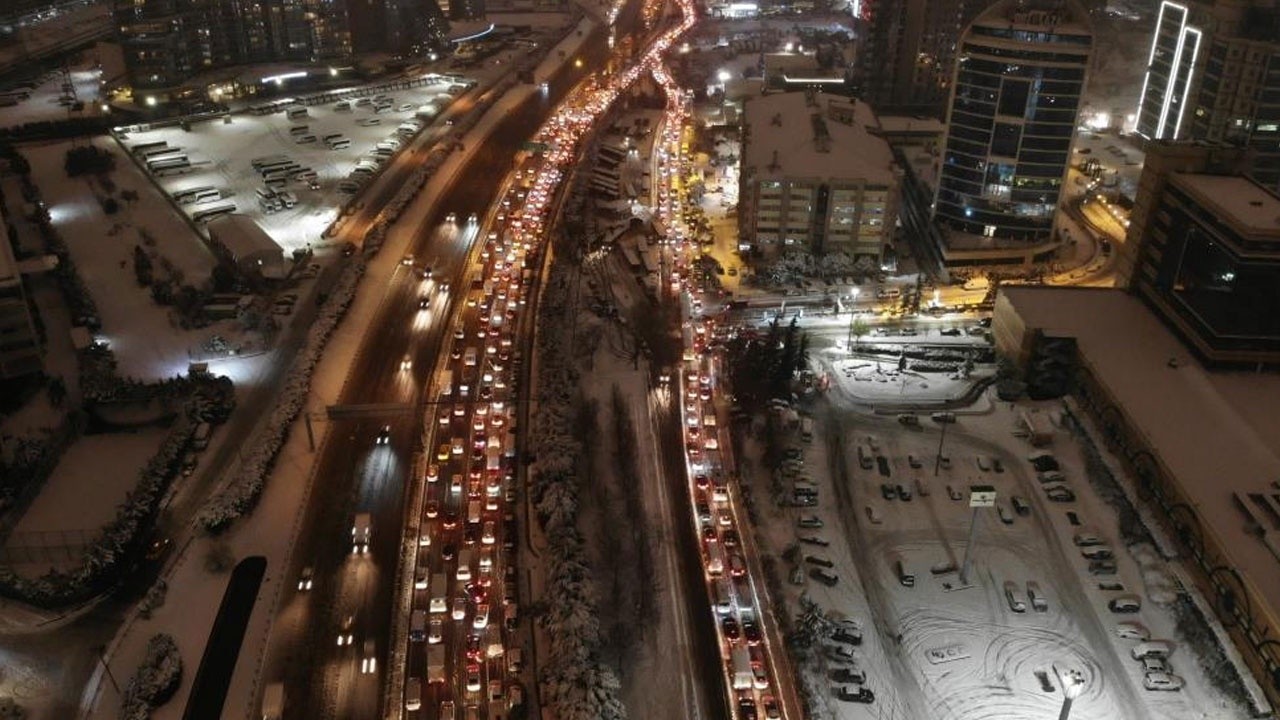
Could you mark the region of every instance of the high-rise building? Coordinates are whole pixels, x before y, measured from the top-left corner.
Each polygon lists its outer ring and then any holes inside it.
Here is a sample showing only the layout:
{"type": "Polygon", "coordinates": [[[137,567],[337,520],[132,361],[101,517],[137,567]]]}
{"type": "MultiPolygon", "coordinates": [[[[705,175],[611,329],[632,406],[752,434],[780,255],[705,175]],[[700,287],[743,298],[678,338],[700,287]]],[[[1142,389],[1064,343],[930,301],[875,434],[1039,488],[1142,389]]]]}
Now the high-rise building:
{"type": "Polygon", "coordinates": [[[1149,147],[1121,264],[1120,282],[1145,301],[1207,362],[1221,364],[1280,364],[1280,197],[1240,171],[1245,161],[1245,151],[1225,144],[1155,142],[1149,147]]]}
{"type": "Polygon", "coordinates": [[[886,244],[893,240],[901,172],[886,141],[875,133],[879,124],[869,104],[808,91],[763,95],[745,103],[743,159],[740,180],[740,242],[745,249],[772,255],[788,247],[804,248],[815,254],[841,252],[857,257],[870,257],[879,265],[886,244]]]}
{"type": "Polygon", "coordinates": [[[855,84],[858,95],[882,112],[907,111],[941,117],[945,111],[960,32],[993,0],[863,0],[861,7],[863,25],[855,72],[855,84]]]}
{"type": "Polygon", "coordinates": [[[115,0],[114,13],[130,83],[135,90],[176,90],[195,75],[208,70],[235,65],[281,61],[312,62],[350,57],[351,51],[344,7],[334,0],[115,0]]]}
{"type": "MultiPolygon", "coordinates": [[[[6,233],[6,237],[0,240],[0,378],[6,379],[38,373],[42,370],[42,350],[32,319],[22,280],[6,233]]],[[[0,207],[0,230],[8,230],[3,211],[0,207]]]]}
{"type": "Polygon", "coordinates": [[[1052,223],[1066,173],[1092,49],[1092,37],[1085,14],[1076,2],[1024,2],[1001,0],[976,19],[963,35],[952,88],[946,143],[933,216],[943,229],[945,262],[949,265],[1030,262],[1048,257],[1056,247],[1052,223]]]}
{"type": "Polygon", "coordinates": [[[1166,0],[1160,6],[1138,104],[1136,132],[1148,139],[1197,140],[1229,143],[1252,150],[1250,172],[1262,183],[1274,189],[1280,186],[1280,5],[1276,0],[1212,0],[1181,2],[1166,0]]]}
{"type": "Polygon", "coordinates": [[[448,23],[442,7],[448,8],[447,3],[441,5],[435,0],[346,0],[347,13],[351,23],[352,45],[356,53],[417,53],[429,48],[438,48],[443,41],[448,30],[448,23]]]}

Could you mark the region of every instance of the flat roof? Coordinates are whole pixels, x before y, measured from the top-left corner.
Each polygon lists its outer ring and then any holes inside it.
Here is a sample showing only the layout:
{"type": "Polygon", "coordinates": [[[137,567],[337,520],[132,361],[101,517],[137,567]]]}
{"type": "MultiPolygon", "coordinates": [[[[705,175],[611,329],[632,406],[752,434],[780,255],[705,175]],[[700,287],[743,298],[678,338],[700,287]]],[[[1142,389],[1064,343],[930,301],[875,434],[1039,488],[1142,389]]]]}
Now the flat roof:
{"type": "Polygon", "coordinates": [[[924,135],[935,134],[939,136],[944,135],[946,128],[945,123],[935,118],[907,116],[881,115],[878,119],[878,126],[884,133],[903,134],[909,133],[924,135]]]}
{"type": "MultiPolygon", "coordinates": [[[[1233,505],[1234,493],[1280,493],[1272,483],[1280,480],[1280,425],[1275,408],[1280,402],[1280,375],[1206,369],[1145,304],[1123,290],[1091,288],[1004,287],[999,291],[1029,329],[1039,329],[1048,337],[1074,337],[1079,351],[1138,432],[1145,438],[1200,517],[1204,527],[1257,595],[1265,599],[1273,615],[1280,613],[1280,562],[1259,536],[1249,533],[1243,513],[1233,505]]],[[[1280,531],[1267,527],[1274,539],[1280,531]]],[[[1249,508],[1257,516],[1263,516],[1256,508],[1249,508]]]]}
{"type": "Polygon", "coordinates": [[[260,253],[266,253],[276,256],[283,256],[283,248],[277,243],[249,216],[235,213],[218,217],[209,222],[207,227],[212,237],[230,252],[237,261],[248,258],[260,253]]]}
{"type": "Polygon", "coordinates": [[[853,101],[854,121],[851,126],[828,117],[828,104],[832,100],[847,108],[851,99],[815,94],[816,105],[807,104],[805,91],[764,95],[745,102],[745,121],[750,130],[743,154],[743,172],[753,171],[757,179],[792,178],[864,180],[892,187],[896,182],[894,158],[888,143],[868,130],[877,126],[875,115],[870,106],[862,101],[853,101]],[[812,114],[822,115],[830,138],[830,151],[820,152],[814,138],[812,114]]]}
{"type": "Polygon", "coordinates": [[[1194,173],[1173,173],[1173,183],[1196,197],[1196,199],[1220,217],[1228,220],[1246,234],[1255,238],[1261,236],[1280,241],[1280,198],[1252,179],[1243,176],[1194,173]]]}

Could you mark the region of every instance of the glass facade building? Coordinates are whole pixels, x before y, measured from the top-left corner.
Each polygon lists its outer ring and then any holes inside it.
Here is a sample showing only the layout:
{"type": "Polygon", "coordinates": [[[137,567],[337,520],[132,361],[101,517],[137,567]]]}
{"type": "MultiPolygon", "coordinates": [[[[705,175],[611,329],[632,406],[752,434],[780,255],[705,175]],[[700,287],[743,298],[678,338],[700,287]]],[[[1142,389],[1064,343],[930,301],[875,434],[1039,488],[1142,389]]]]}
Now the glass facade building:
{"type": "Polygon", "coordinates": [[[934,211],[935,220],[949,231],[948,237],[968,236],[989,244],[1039,244],[1051,240],[1053,219],[1068,164],[1092,47],[1092,38],[1082,10],[1074,3],[1019,3],[1007,0],[987,9],[964,34],[955,70],[944,155],[934,211]]]}

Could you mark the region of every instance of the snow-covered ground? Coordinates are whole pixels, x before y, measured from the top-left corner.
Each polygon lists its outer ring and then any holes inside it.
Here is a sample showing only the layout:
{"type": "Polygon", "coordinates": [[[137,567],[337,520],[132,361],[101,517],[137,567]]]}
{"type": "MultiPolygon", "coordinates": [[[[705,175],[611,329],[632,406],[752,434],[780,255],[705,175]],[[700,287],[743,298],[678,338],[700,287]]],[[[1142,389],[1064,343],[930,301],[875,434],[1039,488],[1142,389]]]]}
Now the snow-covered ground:
{"type": "MultiPolygon", "coordinates": [[[[189,132],[175,126],[122,134],[121,145],[126,149],[145,143],[164,141],[171,147],[181,148],[199,169],[188,174],[154,178],[170,196],[187,189],[210,186],[223,190],[222,202],[234,202],[238,213],[251,215],[288,253],[317,242],[349,196],[338,192],[338,183],[348,177],[359,159],[374,150],[378,142],[397,136],[397,126],[413,117],[418,108],[429,105],[439,114],[455,100],[445,92],[450,83],[443,82],[387,93],[395,101],[391,111],[375,115],[369,105],[344,112],[335,111],[335,104],[309,106],[307,117],[289,120],[283,112],[261,116],[245,114],[233,115],[230,123],[211,121],[193,124],[189,132]],[[316,172],[320,189],[314,190],[296,180],[285,187],[298,198],[296,207],[269,214],[262,210],[255,194],[264,179],[250,164],[254,158],[283,155],[316,172]],[[330,150],[321,139],[336,133],[352,140],[347,149],[330,150]],[[305,125],[317,140],[306,144],[295,143],[289,128],[305,125]],[[377,119],[378,125],[362,126],[359,122],[377,119]]],[[[184,212],[194,213],[215,203],[183,205],[184,212]]]]}
{"type": "MultiPolygon", "coordinates": [[[[1026,457],[1034,448],[1014,436],[1019,410],[1038,408],[1056,415],[1056,404],[1003,403],[990,397],[979,412],[963,413],[945,437],[944,453],[951,463],[934,478],[933,463],[939,440],[937,425],[911,431],[891,419],[872,419],[818,402],[818,426],[813,444],[792,443],[804,450],[805,470],[821,488],[819,508],[791,509],[760,503],[763,544],[776,555],[801,536],[819,536],[831,546],[800,545],[801,554],[832,560],[840,583],[832,589],[804,577],[803,588],[787,584],[792,613],[802,591],[832,613],[857,619],[866,626],[865,641],[857,653],[877,701],[869,707],[839,702],[825,689],[832,685],[818,663],[803,666],[828,713],[839,718],[972,718],[1052,716],[1064,697],[1056,672],[1079,671],[1086,678],[1083,694],[1075,701],[1072,718],[1244,718],[1248,713],[1205,682],[1196,650],[1181,643],[1172,611],[1155,601],[1167,599],[1154,582],[1171,574],[1148,548],[1127,552],[1121,543],[1116,513],[1089,489],[1080,445],[1067,431],[1057,428],[1051,448],[1078,499],[1070,503],[1049,502],[1038,486],[1026,457]],[[1153,638],[1172,638],[1177,646],[1169,665],[1188,682],[1181,692],[1145,692],[1141,665],[1128,655],[1134,642],[1117,637],[1116,622],[1135,619],[1148,627],[1153,638]],[[993,485],[1012,522],[1005,524],[994,510],[981,510],[970,586],[962,588],[955,569],[963,563],[971,518],[965,495],[973,483],[993,485]],[[1090,576],[1072,537],[1081,531],[1097,532],[1116,552],[1120,572],[1114,576],[1090,576]],[[1036,581],[1049,604],[1046,612],[1013,612],[1005,595],[1005,581],[1014,582],[1016,598],[1026,601],[1026,582],[1036,581]],[[1099,587],[1111,581],[1142,597],[1143,607],[1137,615],[1116,615],[1105,604],[1120,592],[1099,587]],[[882,455],[890,465],[889,477],[859,467],[858,446],[869,456],[882,455]],[[880,483],[900,484],[912,492],[911,501],[884,499],[880,483]],[[826,523],[822,530],[795,530],[798,515],[817,514],[826,523]],[[896,573],[898,560],[915,576],[914,587],[903,587],[896,573]],[[1013,514],[1009,502],[1015,494],[1029,504],[1028,515],[1013,514]],[[991,457],[1001,458],[1004,472],[995,473],[991,457]],[[1081,526],[1073,526],[1066,511],[1074,512],[1081,526]],[[914,456],[922,468],[912,468],[907,456],[914,456]]],[[[767,478],[758,470],[749,476],[758,497],[766,496],[767,478]]],[[[748,456],[758,459],[759,441],[749,441],[748,456]]]]}
{"type": "Polygon", "coordinates": [[[59,102],[64,96],[62,74],[57,72],[46,73],[28,99],[20,102],[16,106],[0,108],[0,127],[9,127],[34,122],[60,120],[93,116],[101,113],[101,80],[104,73],[91,61],[84,61],[69,70],[69,75],[75,91],[75,99],[85,103],[80,111],[73,111],[70,107],[59,102]]]}

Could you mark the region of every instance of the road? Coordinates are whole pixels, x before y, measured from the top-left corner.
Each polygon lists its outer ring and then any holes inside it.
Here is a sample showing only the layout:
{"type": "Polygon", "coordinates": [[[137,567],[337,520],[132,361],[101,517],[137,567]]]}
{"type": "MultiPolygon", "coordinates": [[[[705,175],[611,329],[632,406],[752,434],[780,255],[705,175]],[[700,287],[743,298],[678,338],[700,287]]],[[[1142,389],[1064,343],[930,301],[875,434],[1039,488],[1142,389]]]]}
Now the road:
{"type": "MultiPolygon", "coordinates": [[[[421,417],[429,370],[445,346],[447,321],[463,290],[463,262],[478,229],[465,227],[470,214],[484,215],[495,199],[498,187],[522,144],[584,71],[569,65],[551,80],[548,92],[536,95],[509,116],[478,149],[453,186],[441,195],[416,232],[411,251],[416,262],[397,271],[370,326],[380,329],[365,338],[340,396],[340,405],[403,403],[413,412],[334,421],[316,464],[310,505],[305,512],[288,577],[298,577],[305,567],[313,567],[314,587],[310,592],[285,598],[278,612],[291,617],[287,627],[301,629],[263,672],[266,678],[284,680],[288,699],[304,717],[372,717],[384,714],[379,689],[385,673],[385,661],[367,678],[355,678],[365,638],[375,641],[374,655],[383,661],[388,655],[395,574],[399,555],[406,479],[421,430],[421,417]],[[438,279],[451,281],[452,292],[434,299],[428,320],[419,319],[420,269],[430,263],[438,279]],[[352,558],[350,527],[357,511],[372,515],[372,540],[369,554],[352,558]],[[336,645],[340,626],[351,615],[354,639],[351,647],[336,645]],[[383,424],[392,425],[388,445],[374,444],[383,424]],[[338,693],[339,684],[362,683],[358,693],[338,693]],[[459,223],[443,222],[449,212],[456,213],[459,223]],[[408,354],[412,366],[401,371],[401,360],[408,354]]],[[[600,64],[607,50],[602,40],[584,47],[585,66],[600,64]]]]}

